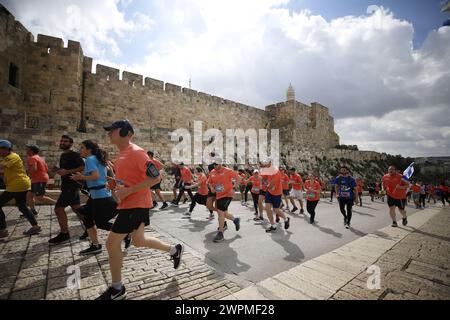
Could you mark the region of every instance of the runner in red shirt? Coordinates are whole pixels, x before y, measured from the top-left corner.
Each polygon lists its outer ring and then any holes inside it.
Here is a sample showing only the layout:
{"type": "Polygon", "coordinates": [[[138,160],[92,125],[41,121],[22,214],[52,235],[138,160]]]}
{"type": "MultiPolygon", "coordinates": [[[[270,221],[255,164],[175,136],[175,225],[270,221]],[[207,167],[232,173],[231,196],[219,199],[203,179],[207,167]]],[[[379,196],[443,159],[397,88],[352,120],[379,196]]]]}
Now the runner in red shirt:
{"type": "MultiPolygon", "coordinates": [[[[280,170],[272,165],[272,160],[269,158],[262,162],[263,167],[261,170],[266,178],[268,182],[266,194],[265,199],[266,204],[265,207],[268,219],[270,223],[270,227],[265,231],[268,233],[276,232],[277,226],[274,220],[272,210],[275,211],[276,217],[284,219],[284,229],[288,229],[290,225],[290,218],[285,215],[280,209],[282,198],[282,174],[280,170]]],[[[279,221],[277,218],[277,222],[279,221]]]]}
{"type": "Polygon", "coordinates": [[[308,180],[306,180],[304,185],[307,204],[307,211],[310,215],[310,224],[314,224],[315,222],[315,209],[320,199],[321,187],[319,180],[318,181],[314,175],[315,174],[310,173],[308,177],[308,180]]]}
{"type": "Polygon", "coordinates": [[[262,209],[258,213],[259,203],[259,197],[261,186],[261,178],[258,170],[254,170],[252,175],[247,181],[247,182],[252,184],[252,187],[250,191],[252,196],[255,212],[255,216],[254,221],[264,221],[262,209]]]}
{"type": "MultiPolygon", "coordinates": [[[[168,205],[166,201],[165,201],[164,197],[161,192],[161,182],[157,184],[151,187],[153,203],[153,208],[156,208],[158,205],[156,201],[154,200],[153,196],[153,192],[156,192],[155,193],[158,198],[163,204],[161,208],[161,210],[167,209],[168,205]]],[[[155,165],[156,169],[160,172],[161,177],[161,181],[162,181],[163,177],[161,173],[162,167],[163,169],[163,165],[161,162],[154,158],[154,151],[150,149],[147,153],[149,157],[151,162],[155,165]]]]}
{"type": "Polygon", "coordinates": [[[436,203],[435,190],[435,186],[433,184],[429,184],[427,189],[428,197],[428,203],[430,203],[430,200],[433,199],[435,205],[436,203]]]}
{"type": "Polygon", "coordinates": [[[444,180],[440,185],[439,187],[441,195],[441,200],[443,204],[444,208],[445,206],[445,200],[450,206],[449,194],[448,187],[445,183],[444,180]]]}
{"type": "Polygon", "coordinates": [[[56,201],[49,197],[45,196],[46,186],[49,180],[48,167],[44,159],[39,156],[39,147],[35,145],[26,145],[26,153],[28,157],[27,164],[28,168],[27,169],[29,175],[31,179],[31,190],[27,194],[27,202],[33,214],[36,215],[39,213],[35,210],[35,199],[44,204],[55,205],[56,201]]]}
{"type": "Polygon", "coordinates": [[[149,211],[152,206],[150,187],[160,182],[160,174],[143,149],[130,142],[135,132],[128,120],[121,120],[103,128],[108,132],[111,143],[118,148],[119,154],[114,164],[116,179],[109,178],[108,185],[118,202],[118,215],[109,233],[106,243],[108,251],[112,285],[96,300],[120,300],[125,298],[126,294],[125,287],[122,282],[122,257],[121,242],[129,232],[132,236],[132,242],[134,246],[152,248],[170,253],[175,270],[180,266],[183,250],[183,245],[179,244],[171,246],[154,237],[146,237],[144,233],[144,227],[149,224],[149,211]]]}
{"type": "Polygon", "coordinates": [[[395,207],[399,207],[398,208],[402,216],[402,223],[406,226],[408,222],[406,213],[405,209],[406,203],[406,192],[409,187],[409,183],[403,180],[401,174],[397,172],[395,166],[391,165],[388,169],[388,173],[382,177],[382,188],[386,191],[387,197],[387,203],[389,207],[389,213],[392,219],[392,227],[397,227],[395,207]]]}
{"type": "Polygon", "coordinates": [[[236,218],[228,212],[228,208],[234,196],[233,183],[234,178],[238,183],[242,180],[238,173],[231,169],[222,166],[222,159],[216,158],[215,160],[216,166],[210,173],[207,181],[210,188],[211,192],[216,194],[216,205],[219,218],[219,229],[217,234],[213,241],[216,242],[220,242],[224,240],[224,235],[223,235],[225,224],[225,219],[232,220],[238,232],[240,228],[240,218],[236,218]]]}
{"type": "Polygon", "coordinates": [[[192,185],[193,181],[193,176],[191,170],[184,163],[180,163],[179,167],[180,169],[181,177],[181,181],[182,181],[180,190],[177,198],[174,202],[170,203],[175,206],[178,206],[179,202],[184,194],[184,191],[186,191],[191,199],[191,203],[192,203],[194,196],[191,190],[190,189],[186,189],[186,186],[188,186],[192,185]]]}
{"type": "MultiPolygon", "coordinates": [[[[359,201],[359,205],[362,206],[362,200],[363,186],[363,182],[361,178],[356,178],[356,182],[357,186],[356,185],[356,190],[358,194],[359,201]]],[[[357,206],[358,202],[356,196],[355,199],[355,203],[357,206]]]]}
{"type": "Polygon", "coordinates": [[[293,213],[298,210],[297,206],[295,204],[295,199],[297,199],[300,205],[300,214],[304,214],[303,203],[303,181],[300,175],[296,173],[296,169],[291,167],[290,172],[290,182],[292,186],[292,189],[290,193],[290,200],[293,206],[293,210],[291,212],[293,213]]]}
{"type": "Polygon", "coordinates": [[[288,198],[289,196],[290,190],[289,183],[290,179],[286,171],[286,168],[282,167],[280,167],[280,170],[282,174],[282,180],[283,194],[283,198],[285,201],[286,210],[289,212],[290,211],[288,198]]]}
{"type": "Polygon", "coordinates": [[[244,169],[240,169],[239,168],[238,173],[241,178],[241,180],[239,183],[239,189],[241,196],[241,205],[244,206],[246,205],[244,194],[246,188],[246,184],[247,176],[244,169]]]}
{"type": "Polygon", "coordinates": [[[189,186],[186,186],[185,189],[187,190],[195,188],[198,188],[198,192],[195,195],[190,205],[189,211],[185,213],[185,215],[191,217],[192,211],[193,213],[194,208],[197,203],[206,206],[207,199],[208,193],[207,178],[203,171],[202,167],[197,167],[196,170],[197,182],[189,186]]]}

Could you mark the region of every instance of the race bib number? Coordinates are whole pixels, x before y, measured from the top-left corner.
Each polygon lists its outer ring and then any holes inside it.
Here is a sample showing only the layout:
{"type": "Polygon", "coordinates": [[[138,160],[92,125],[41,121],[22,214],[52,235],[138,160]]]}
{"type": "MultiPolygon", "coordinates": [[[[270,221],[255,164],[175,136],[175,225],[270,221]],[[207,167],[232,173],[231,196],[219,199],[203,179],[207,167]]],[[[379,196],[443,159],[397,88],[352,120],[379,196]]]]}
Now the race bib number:
{"type": "Polygon", "coordinates": [[[252,193],[258,193],[259,192],[259,188],[257,187],[253,187],[251,190],[252,193]]]}
{"type": "Polygon", "coordinates": [[[346,198],[350,198],[350,192],[341,192],[341,197],[346,198]]]}
{"type": "Polygon", "coordinates": [[[223,192],[224,190],[224,185],[222,184],[218,184],[215,186],[216,192],[223,192]]]}
{"type": "Polygon", "coordinates": [[[316,193],[314,191],[310,191],[308,192],[307,193],[307,198],[312,199],[316,197],[316,193]]]}

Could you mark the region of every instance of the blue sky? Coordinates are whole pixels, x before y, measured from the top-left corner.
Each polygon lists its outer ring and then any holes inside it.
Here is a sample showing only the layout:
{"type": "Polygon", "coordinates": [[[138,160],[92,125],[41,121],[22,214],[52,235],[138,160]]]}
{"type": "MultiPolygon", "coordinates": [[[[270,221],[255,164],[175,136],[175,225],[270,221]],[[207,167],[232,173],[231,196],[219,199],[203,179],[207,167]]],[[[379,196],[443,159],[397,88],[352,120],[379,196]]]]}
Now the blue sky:
{"type": "Polygon", "coordinates": [[[103,64],[186,87],[191,77],[193,89],[259,108],[284,100],[289,82],[295,87],[297,100],[305,103],[318,102],[328,107],[335,120],[335,128],[343,144],[356,144],[363,150],[372,150],[407,156],[450,156],[450,27],[440,27],[450,14],[440,12],[440,0],[258,0],[38,0],[0,0],[35,36],[40,33],[82,42],[84,54],[94,59],[93,73],[97,63],[103,64]]]}

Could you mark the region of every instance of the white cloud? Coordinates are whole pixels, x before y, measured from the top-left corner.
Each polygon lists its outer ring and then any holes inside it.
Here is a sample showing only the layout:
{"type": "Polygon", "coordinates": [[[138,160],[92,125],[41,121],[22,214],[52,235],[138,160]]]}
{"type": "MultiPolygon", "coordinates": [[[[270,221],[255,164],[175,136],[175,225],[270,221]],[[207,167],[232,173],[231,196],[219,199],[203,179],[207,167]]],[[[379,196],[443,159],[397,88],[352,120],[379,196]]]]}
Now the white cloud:
{"type": "MultiPolygon", "coordinates": [[[[149,30],[154,22],[147,16],[141,13],[135,13],[134,20],[127,20],[123,12],[119,11],[118,6],[119,0],[79,0],[75,1],[69,0],[62,0],[58,1],[50,0],[40,0],[38,6],[34,0],[22,0],[20,1],[6,1],[6,5],[13,13],[19,21],[32,31],[35,35],[39,33],[63,38],[67,43],[67,40],[76,40],[81,42],[85,53],[92,54],[98,57],[111,53],[116,56],[121,54],[119,43],[126,36],[136,31],[149,30]]],[[[131,1],[124,1],[119,1],[124,5],[129,5],[131,1]]]]}
{"type": "MultiPolygon", "coordinates": [[[[138,65],[132,62],[122,68],[186,87],[190,77],[194,89],[255,106],[260,107],[284,100],[286,87],[291,82],[297,91],[297,100],[307,103],[316,101],[328,106],[336,121],[336,130],[344,144],[358,144],[364,149],[408,155],[449,155],[450,67],[450,28],[442,28],[430,32],[422,47],[413,49],[414,26],[409,22],[396,18],[393,13],[382,7],[369,7],[367,15],[342,17],[329,21],[308,11],[290,12],[287,8],[288,0],[232,0],[228,1],[202,0],[152,0],[150,10],[135,14],[131,13],[132,20],[125,19],[124,13],[118,10],[119,1],[77,1],[75,6],[69,7],[70,1],[41,1],[38,7],[30,0],[15,2],[22,13],[16,16],[27,26],[44,33],[80,40],[86,52],[110,51],[119,54],[121,44],[131,42],[126,36],[138,30],[151,30],[145,43],[140,43],[145,62],[138,65]],[[70,18],[66,10],[72,10],[70,18]]],[[[95,54],[104,61],[114,61],[114,57],[95,54]]]]}

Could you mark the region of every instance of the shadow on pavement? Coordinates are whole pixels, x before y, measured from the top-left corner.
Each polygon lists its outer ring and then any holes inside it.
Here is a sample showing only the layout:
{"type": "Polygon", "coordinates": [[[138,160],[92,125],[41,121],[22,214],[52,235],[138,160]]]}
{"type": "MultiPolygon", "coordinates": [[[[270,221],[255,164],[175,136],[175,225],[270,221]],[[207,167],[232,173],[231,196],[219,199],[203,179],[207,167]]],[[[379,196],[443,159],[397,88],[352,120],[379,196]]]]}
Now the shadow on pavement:
{"type": "MultiPolygon", "coordinates": [[[[205,255],[205,260],[208,264],[208,260],[212,260],[215,264],[220,265],[224,268],[223,272],[231,274],[238,274],[246,271],[250,269],[249,265],[239,260],[236,251],[232,249],[229,245],[234,241],[242,238],[239,234],[235,234],[234,238],[229,238],[226,236],[226,232],[224,233],[225,239],[223,242],[218,243],[214,243],[213,240],[217,232],[215,231],[209,233],[205,235],[204,244],[205,249],[208,251],[205,255]]],[[[211,266],[215,268],[218,266],[211,266]]]]}
{"type": "Polygon", "coordinates": [[[289,255],[283,258],[283,259],[287,261],[296,262],[301,262],[305,257],[299,246],[295,244],[290,241],[289,240],[293,233],[288,230],[284,233],[280,232],[282,230],[278,230],[278,232],[270,234],[273,241],[279,244],[288,254],[289,255]]]}

